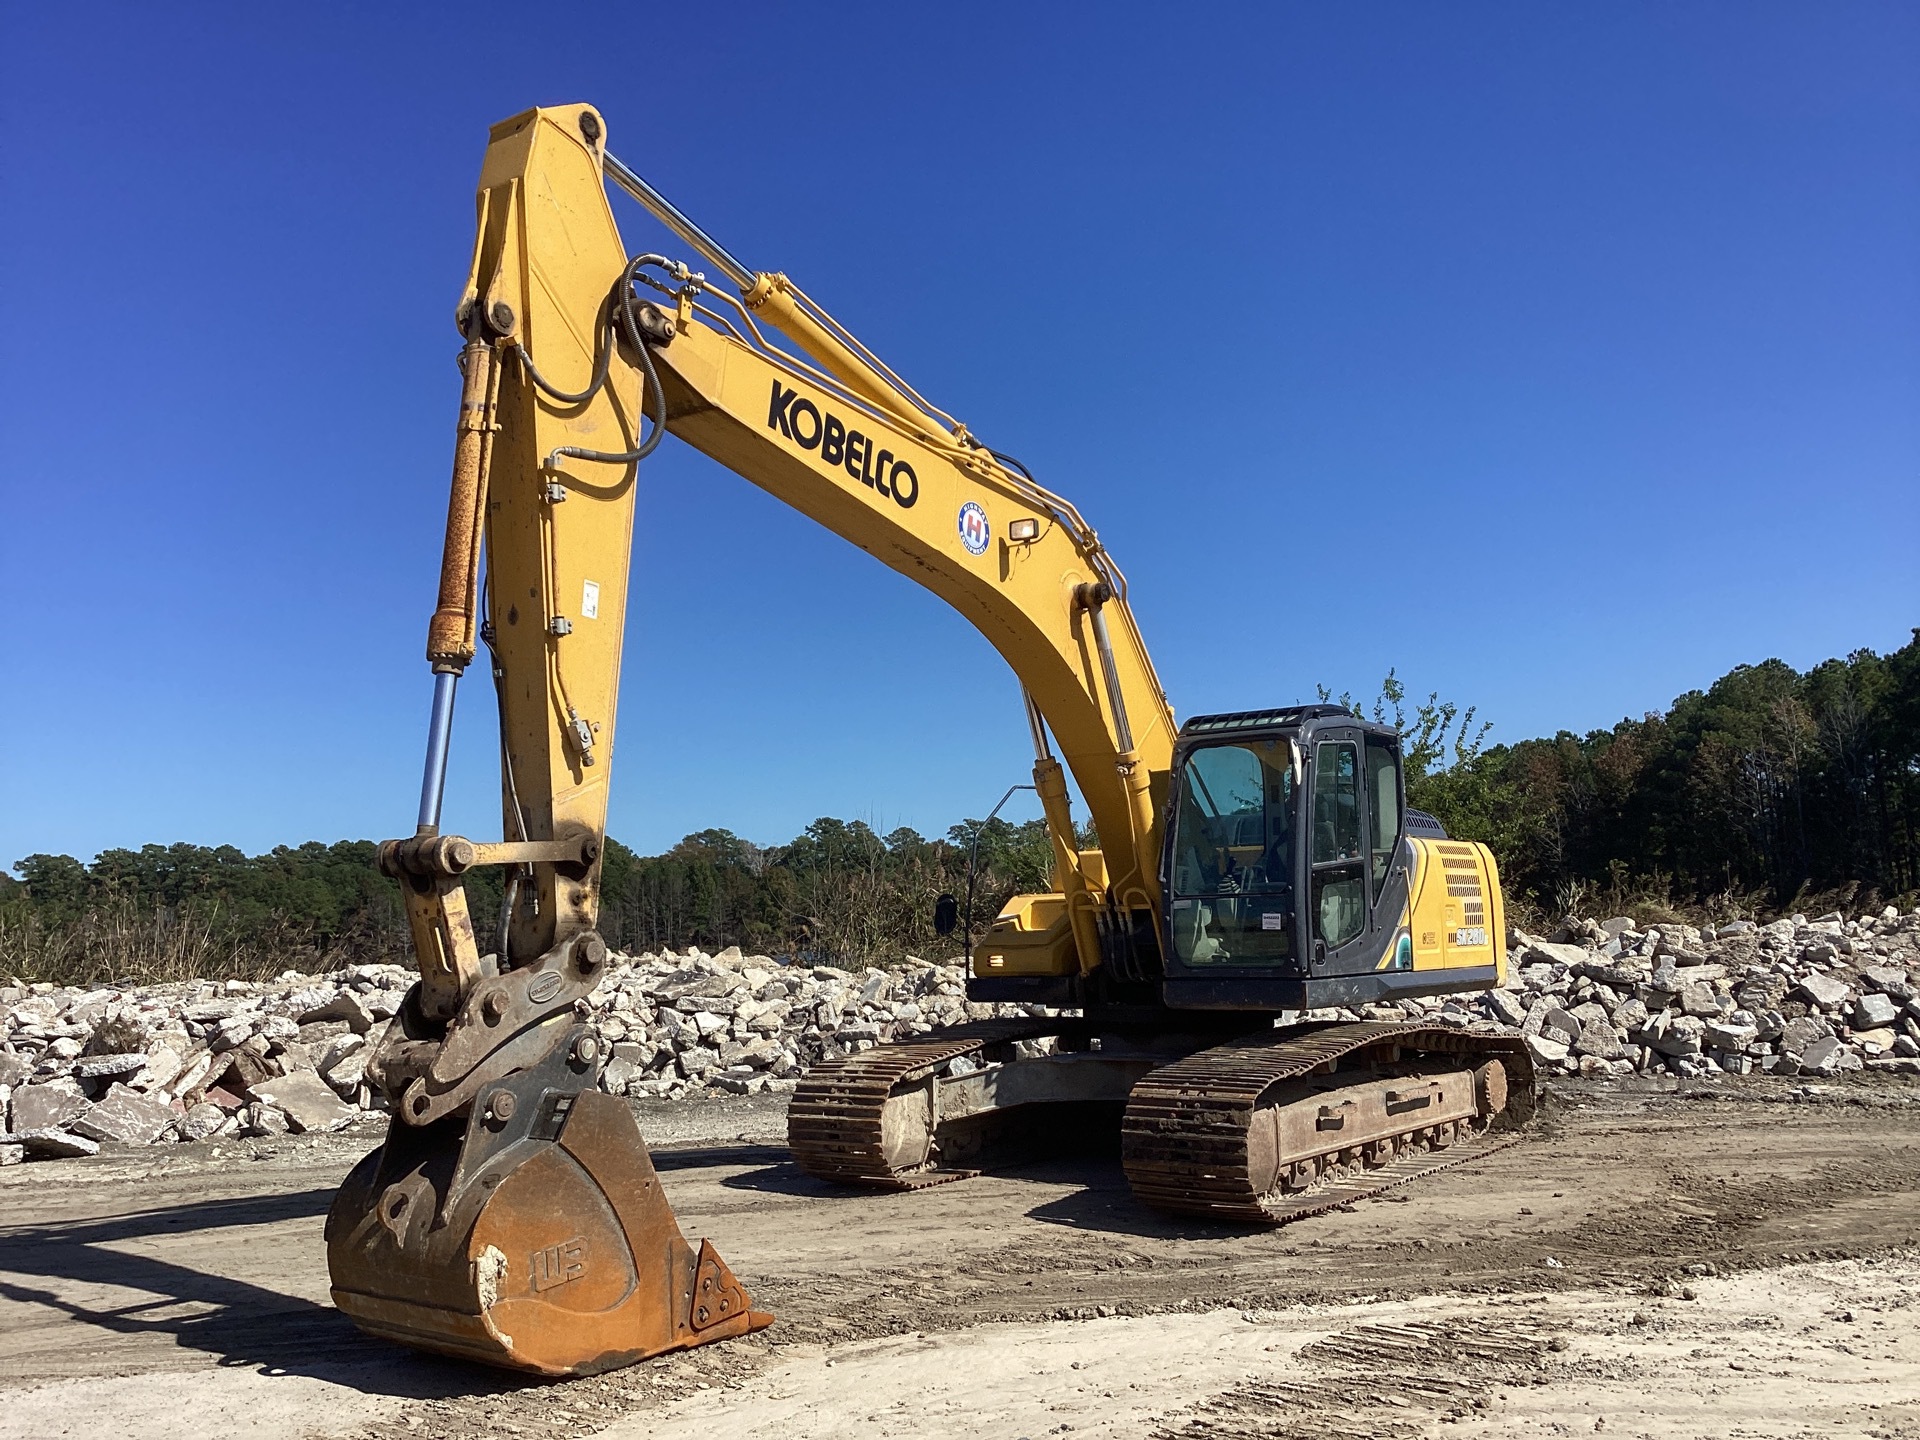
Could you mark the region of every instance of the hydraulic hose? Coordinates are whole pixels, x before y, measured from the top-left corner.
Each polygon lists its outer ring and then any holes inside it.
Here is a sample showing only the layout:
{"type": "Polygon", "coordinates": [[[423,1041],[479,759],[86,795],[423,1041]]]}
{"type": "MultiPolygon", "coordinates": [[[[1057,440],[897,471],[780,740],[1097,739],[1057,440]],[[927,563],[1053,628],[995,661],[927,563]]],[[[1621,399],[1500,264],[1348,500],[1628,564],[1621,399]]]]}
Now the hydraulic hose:
{"type": "Polygon", "coordinates": [[[633,284],[642,266],[671,264],[664,256],[644,253],[629,262],[603,310],[604,322],[598,327],[595,366],[588,388],[576,393],[562,391],[540,375],[525,345],[515,340],[510,347],[535,387],[554,401],[570,406],[588,403],[606,384],[615,347],[614,316],[606,312],[616,310],[621,329],[639,357],[645,377],[652,427],[644,439],[630,452],[606,452],[577,447],[558,447],[547,456],[546,466],[551,469],[561,457],[616,464],[636,463],[652,453],[665,433],[666,415],[665,399],[651,355],[651,346],[639,323],[633,284]]]}

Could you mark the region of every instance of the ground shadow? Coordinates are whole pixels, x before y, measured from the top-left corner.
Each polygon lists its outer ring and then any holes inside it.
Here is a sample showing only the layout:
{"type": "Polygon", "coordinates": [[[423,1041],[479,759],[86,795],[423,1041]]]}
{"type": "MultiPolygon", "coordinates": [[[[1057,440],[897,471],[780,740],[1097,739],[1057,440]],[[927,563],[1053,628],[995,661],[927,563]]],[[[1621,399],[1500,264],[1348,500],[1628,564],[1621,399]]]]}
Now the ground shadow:
{"type": "Polygon", "coordinates": [[[1156,1212],[1134,1197],[1118,1161],[1086,1157],[1022,1166],[1021,1175],[1056,1184],[1073,1184],[1079,1187],[1025,1211],[1028,1217],[1039,1222],[1090,1231],[1158,1239],[1210,1239],[1264,1233],[1264,1227],[1237,1225],[1156,1212]]]}
{"type": "Polygon", "coordinates": [[[776,1163],[723,1178],[719,1183],[724,1188],[825,1200],[867,1198],[895,1192],[832,1183],[807,1174],[781,1150],[775,1152],[780,1157],[776,1163]]]}
{"type": "Polygon", "coordinates": [[[650,1149],[656,1171],[670,1171],[729,1165],[748,1165],[784,1161],[789,1156],[785,1145],[739,1143],[730,1145],[688,1147],[669,1149],[650,1149]]]}
{"type": "Polygon", "coordinates": [[[224,1366],[311,1377],[371,1394],[420,1399],[506,1392],[540,1381],[463,1362],[429,1356],[365,1336],[334,1307],[133,1250],[107,1248],[117,1242],[310,1218],[325,1213],[333,1194],[330,1189],[177,1206],[106,1218],[0,1229],[0,1298],[38,1307],[119,1335],[157,1337],[213,1355],[224,1366]],[[136,1290],[154,1298],[119,1305],[92,1307],[31,1282],[38,1278],[136,1290]]]}

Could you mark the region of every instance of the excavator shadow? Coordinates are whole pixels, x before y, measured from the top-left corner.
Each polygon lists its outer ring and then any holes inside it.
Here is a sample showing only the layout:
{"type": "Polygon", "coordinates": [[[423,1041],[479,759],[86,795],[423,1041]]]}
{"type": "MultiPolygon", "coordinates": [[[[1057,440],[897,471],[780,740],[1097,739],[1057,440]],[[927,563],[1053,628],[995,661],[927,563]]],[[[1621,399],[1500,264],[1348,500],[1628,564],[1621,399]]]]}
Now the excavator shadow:
{"type": "Polygon", "coordinates": [[[656,1171],[665,1172],[723,1166],[787,1162],[788,1148],[782,1145],[759,1143],[738,1143],[725,1145],[649,1149],[656,1171]]]}
{"type": "MultiPolygon", "coordinates": [[[[0,1227],[0,1300],[87,1324],[125,1339],[129,1363],[138,1366],[140,1351],[181,1347],[213,1355],[221,1366],[320,1379],[367,1393],[422,1399],[514,1391],[542,1381],[412,1351],[365,1336],[332,1305],[146,1252],[149,1247],[191,1251],[179,1241],[196,1233],[317,1220],[325,1214],[335,1192],[330,1188],[278,1195],[186,1204],[103,1218],[0,1227]]],[[[230,1263],[235,1254],[210,1236],[202,1252],[211,1267],[230,1263]]],[[[324,1275],[304,1288],[324,1288],[324,1275]]]]}
{"type": "Polygon", "coordinates": [[[773,1152],[774,1163],[723,1178],[720,1182],[723,1188],[825,1200],[872,1198],[878,1191],[825,1181],[804,1173],[782,1147],[773,1152]]]}
{"type": "Polygon", "coordinates": [[[1157,1212],[1134,1198],[1117,1156],[1084,1155],[1070,1159],[1030,1164],[1017,1171],[1022,1177],[1053,1184],[1072,1184],[1078,1188],[1025,1210],[1026,1217],[1039,1222],[1099,1233],[1158,1239],[1214,1239],[1266,1233],[1266,1227],[1226,1224],[1157,1212]]]}

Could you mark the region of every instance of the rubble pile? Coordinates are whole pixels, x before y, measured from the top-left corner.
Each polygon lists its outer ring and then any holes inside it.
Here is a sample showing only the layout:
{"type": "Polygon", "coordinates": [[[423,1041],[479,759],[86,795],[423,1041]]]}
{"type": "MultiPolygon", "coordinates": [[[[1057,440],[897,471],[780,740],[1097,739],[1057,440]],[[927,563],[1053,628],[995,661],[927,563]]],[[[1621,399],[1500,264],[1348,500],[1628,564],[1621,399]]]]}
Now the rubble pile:
{"type": "MultiPolygon", "coordinates": [[[[43,985],[0,985],[0,1162],[93,1154],[103,1146],[337,1129],[386,1102],[364,1077],[365,1065],[418,973],[404,966],[363,965],[317,977],[288,972],[272,983],[231,981],[84,990],[43,985]]],[[[790,1090],[807,1067],[821,1059],[945,1025],[1017,1009],[967,1003],[962,968],[909,959],[896,969],[863,971],[782,962],[730,948],[718,954],[615,955],[602,985],[577,1006],[605,1040],[601,1089],[638,1098],[790,1090]]]]}
{"type": "MultiPolygon", "coordinates": [[[[1511,934],[1508,988],[1284,1018],[1401,1020],[1519,1031],[1543,1074],[1592,1076],[1746,1074],[1830,1076],[1857,1070],[1920,1073],[1920,914],[1887,909],[1876,916],[1639,929],[1627,918],[1571,921],[1551,938],[1511,934]]],[[[408,967],[370,964],[315,977],[289,972],[268,984],[236,981],[90,989],[0,984],[0,1162],[94,1154],[102,1146],[338,1129],[386,1101],[365,1079],[365,1065],[416,976],[408,967]]],[[[894,969],[857,972],[729,950],[614,958],[603,984],[576,1007],[604,1039],[601,1089],[639,1099],[788,1090],[816,1062],[968,1019],[1023,1010],[967,1002],[963,968],[910,959],[894,969]]]]}
{"type": "Polygon", "coordinates": [[[1890,906],[1877,916],[1849,920],[1836,913],[1810,920],[1801,915],[1764,925],[1741,921],[1703,929],[1683,924],[1638,930],[1629,918],[1571,922],[1551,941],[1515,933],[1510,944],[1509,989],[1472,997],[1477,1017],[1520,1029],[1542,1074],[1670,1074],[1693,1079],[1711,1073],[1829,1076],[1862,1069],[1920,1074],[1920,989],[1909,973],[1920,966],[1920,911],[1904,914],[1890,906]]]}

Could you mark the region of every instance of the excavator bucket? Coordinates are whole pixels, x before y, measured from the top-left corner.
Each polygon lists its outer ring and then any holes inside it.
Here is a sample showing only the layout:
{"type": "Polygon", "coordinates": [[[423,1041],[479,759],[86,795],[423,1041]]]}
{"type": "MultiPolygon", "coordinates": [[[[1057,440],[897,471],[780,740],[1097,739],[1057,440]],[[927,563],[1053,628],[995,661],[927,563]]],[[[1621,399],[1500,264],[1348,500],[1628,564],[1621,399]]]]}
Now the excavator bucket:
{"type": "Polygon", "coordinates": [[[414,1127],[396,1116],[385,1143],[351,1171],[330,1208],[326,1230],[333,1299],[363,1330],[419,1348],[553,1377],[595,1374],[665,1352],[762,1330],[774,1317],[752,1308],[749,1296],[709,1243],[688,1244],[663,1193],[646,1146],[626,1102],[579,1084],[580,1030],[574,1026],[542,1063],[480,1090],[467,1117],[414,1127]]]}

